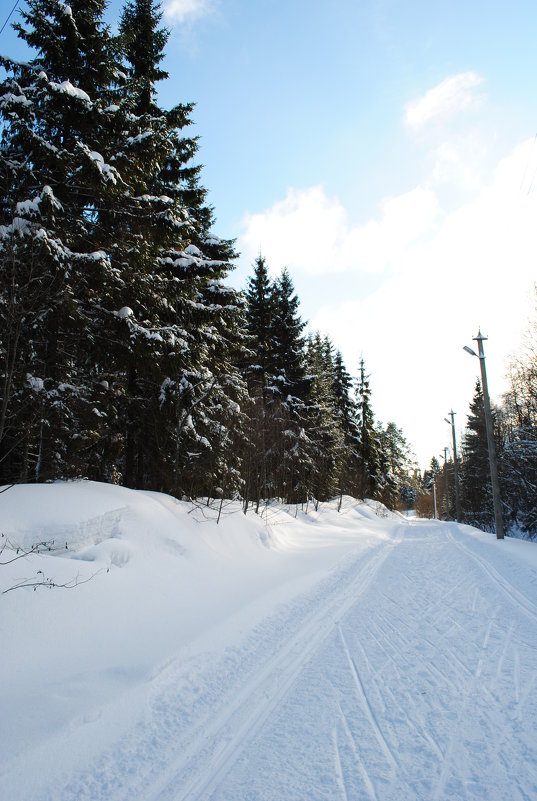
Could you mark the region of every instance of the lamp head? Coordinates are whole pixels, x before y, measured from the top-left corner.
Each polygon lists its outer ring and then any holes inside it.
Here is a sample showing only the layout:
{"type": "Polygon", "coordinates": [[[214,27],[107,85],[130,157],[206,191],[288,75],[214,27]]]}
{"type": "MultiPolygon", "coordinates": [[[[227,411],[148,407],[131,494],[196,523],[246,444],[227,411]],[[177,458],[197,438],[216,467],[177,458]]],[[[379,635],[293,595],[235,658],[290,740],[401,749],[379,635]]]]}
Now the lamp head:
{"type": "Polygon", "coordinates": [[[463,346],[463,350],[470,354],[479,358],[477,353],[471,348],[468,346],[463,346]]]}

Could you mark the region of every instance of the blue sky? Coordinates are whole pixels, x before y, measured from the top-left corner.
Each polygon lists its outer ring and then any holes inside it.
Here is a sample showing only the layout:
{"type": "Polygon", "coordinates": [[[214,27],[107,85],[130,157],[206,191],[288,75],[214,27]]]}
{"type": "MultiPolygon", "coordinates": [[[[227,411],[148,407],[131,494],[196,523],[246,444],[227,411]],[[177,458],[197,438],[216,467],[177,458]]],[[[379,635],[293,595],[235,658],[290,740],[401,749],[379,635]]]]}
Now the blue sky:
{"type": "MultiPolygon", "coordinates": [[[[243,288],[255,257],[261,250],[275,275],[287,265],[300,297],[302,316],[333,339],[353,374],[362,355],[370,372],[374,406],[379,420],[397,422],[413,446],[423,467],[451,441],[445,415],[453,407],[461,434],[479,367],[462,349],[480,329],[490,338],[485,344],[491,394],[499,400],[510,355],[516,350],[534,303],[533,288],[537,275],[537,4],[524,0],[408,1],[382,0],[164,0],[165,22],[171,29],[166,66],[171,78],[159,89],[162,105],[195,101],[193,133],[199,134],[203,181],[216,214],[215,234],[236,239],[241,258],[229,281],[243,288]]],[[[0,38],[1,52],[15,52],[14,36],[6,30],[0,38]]],[[[117,20],[121,1],[109,3],[110,22],[117,20]]],[[[4,1],[5,17],[13,3],[4,1]]]]}

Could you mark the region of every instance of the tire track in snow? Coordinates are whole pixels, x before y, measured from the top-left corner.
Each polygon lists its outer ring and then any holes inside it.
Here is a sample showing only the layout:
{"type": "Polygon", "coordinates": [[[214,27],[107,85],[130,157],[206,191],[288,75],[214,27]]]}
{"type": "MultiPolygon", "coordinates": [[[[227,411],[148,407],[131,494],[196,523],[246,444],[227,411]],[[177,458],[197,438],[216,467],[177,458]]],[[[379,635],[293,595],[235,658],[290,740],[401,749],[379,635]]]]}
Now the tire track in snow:
{"type": "MultiPolygon", "coordinates": [[[[319,602],[316,612],[305,623],[298,634],[282,646],[274,657],[267,662],[229,703],[209,722],[205,721],[193,735],[192,743],[175,762],[163,780],[146,795],[147,801],[190,801],[207,799],[241,754],[247,741],[251,739],[281,702],[305,666],[356,600],[370,585],[381,567],[396,546],[401,542],[402,534],[398,530],[396,539],[377,547],[347,585],[323,606],[319,602]]],[[[397,764],[391,754],[392,763],[397,764]]]]}

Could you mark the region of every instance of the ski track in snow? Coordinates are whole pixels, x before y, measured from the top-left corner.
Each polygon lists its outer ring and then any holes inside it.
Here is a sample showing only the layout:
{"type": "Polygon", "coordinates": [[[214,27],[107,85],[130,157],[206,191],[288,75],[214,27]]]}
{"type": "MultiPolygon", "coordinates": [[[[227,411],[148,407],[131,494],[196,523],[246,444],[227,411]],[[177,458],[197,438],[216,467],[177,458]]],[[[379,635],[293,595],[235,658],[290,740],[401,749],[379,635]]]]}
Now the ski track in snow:
{"type": "Polygon", "coordinates": [[[422,522],[400,526],[392,540],[350,556],[310,592],[282,607],[250,633],[239,646],[219,654],[200,654],[185,662],[173,663],[151,681],[146,714],[127,736],[62,786],[47,789],[34,801],[340,801],[505,801],[536,801],[537,792],[537,606],[501,561],[501,552],[485,548],[454,525],[422,522]]]}

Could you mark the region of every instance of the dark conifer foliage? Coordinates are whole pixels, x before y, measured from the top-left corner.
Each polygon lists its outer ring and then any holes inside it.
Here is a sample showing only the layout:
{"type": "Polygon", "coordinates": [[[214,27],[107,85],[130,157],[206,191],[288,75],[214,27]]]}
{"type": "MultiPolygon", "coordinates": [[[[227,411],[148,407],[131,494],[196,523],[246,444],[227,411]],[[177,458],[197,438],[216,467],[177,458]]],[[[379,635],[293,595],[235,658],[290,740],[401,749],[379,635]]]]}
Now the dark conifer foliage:
{"type": "Polygon", "coordinates": [[[335,383],[336,382],[333,345],[327,337],[322,337],[318,332],[308,339],[306,354],[307,368],[313,379],[308,414],[307,432],[310,445],[309,450],[312,467],[309,474],[308,485],[309,494],[318,500],[325,500],[340,494],[340,475],[344,451],[344,438],[342,425],[338,412],[335,383]]]}
{"type": "Polygon", "coordinates": [[[260,394],[266,396],[268,387],[274,374],[274,340],[275,296],[265,259],[260,255],[256,260],[254,267],[254,273],[249,280],[245,295],[246,301],[246,323],[251,351],[251,357],[245,365],[244,374],[247,381],[250,394],[255,397],[260,394]]]}
{"type": "Polygon", "coordinates": [[[136,114],[160,113],[155,103],[156,84],[168,77],[168,73],[159,66],[164,59],[164,52],[169,36],[167,29],[159,27],[162,17],[160,4],[150,0],[129,0],[123,7],[119,29],[121,48],[130,67],[130,73],[133,87],[131,91],[134,98],[134,106],[136,114]]]}
{"type": "Polygon", "coordinates": [[[289,273],[285,269],[274,283],[270,278],[264,257],[259,256],[254,265],[254,274],[249,280],[246,292],[246,319],[250,353],[243,367],[251,398],[251,422],[246,462],[248,466],[246,495],[257,503],[260,497],[282,497],[293,501],[303,494],[305,448],[306,444],[305,425],[310,382],[306,379],[305,372],[303,330],[305,326],[298,313],[299,304],[289,273]]]}
{"type": "Polygon", "coordinates": [[[10,476],[42,479],[80,474],[109,481],[118,477],[130,486],[147,486],[199,493],[222,483],[238,486],[237,459],[221,470],[222,445],[235,438],[241,413],[237,403],[244,389],[234,365],[243,308],[236,293],[224,285],[233,246],[211,235],[212,211],[203,205],[206,193],[198,184],[199,168],[189,164],[198,144],[181,136],[192,106],[178,106],[170,112],[160,111],[155,103],[154,82],[165,76],[158,66],[167,34],[158,27],[160,16],[154,3],[138,2],[127,6],[122,27],[129,29],[126,69],[119,61],[121,40],[113,40],[101,19],[104,2],[65,3],[32,1],[18,33],[38,50],[36,57],[28,66],[2,61],[8,75],[2,91],[2,294],[10,298],[3,358],[5,362],[1,436],[4,468],[10,476]],[[29,377],[16,371],[24,348],[28,348],[29,377]]]}
{"type": "Polygon", "coordinates": [[[414,475],[416,469],[409,445],[401,429],[393,422],[389,422],[384,429],[378,430],[380,460],[381,490],[380,497],[383,503],[390,508],[395,508],[406,499],[410,497],[415,486],[414,475]]]}
{"type": "Polygon", "coordinates": [[[161,458],[151,470],[159,469],[161,487],[186,495],[208,493],[218,484],[231,482],[230,489],[236,486],[236,463],[223,483],[221,467],[213,476],[212,462],[220,462],[224,442],[228,450],[241,429],[236,403],[245,392],[236,367],[242,306],[237,294],[223,283],[234,255],[231,243],[212,235],[213,211],[204,204],[207,192],[199,183],[200,168],[190,162],[197,150],[197,138],[185,137],[183,131],[191,122],[192,104],[178,105],[169,111],[158,108],[155,83],[168,75],[159,67],[169,32],[160,27],[161,14],[159,5],[151,0],[136,0],[125,5],[120,26],[120,39],[127,57],[129,94],[135,114],[139,115],[137,135],[129,138],[128,163],[142,165],[136,201],[142,206],[144,224],[139,237],[137,273],[148,276],[152,307],[159,313],[151,330],[160,330],[167,345],[160,386],[144,381],[143,371],[150,365],[132,353],[128,361],[129,382],[137,415],[129,413],[126,454],[126,481],[138,487],[142,464],[155,463],[152,443],[158,435],[166,453],[173,454],[164,469],[161,458]],[[148,439],[147,420],[155,421],[157,428],[148,439]],[[149,390],[144,409],[139,400],[145,385],[149,390]],[[144,434],[140,417],[147,421],[144,434]],[[153,156],[148,169],[148,149],[153,156]],[[164,481],[171,471],[173,482],[164,481]]]}
{"type": "MultiPolygon", "coordinates": [[[[104,0],[29,0],[16,30],[36,53],[27,65],[0,58],[5,75],[0,87],[0,382],[0,482],[80,477],[121,482],[129,487],[158,489],[189,497],[242,495],[246,505],[277,497],[297,504],[348,493],[381,497],[380,438],[375,429],[368,379],[362,362],[357,399],[352,398],[352,380],[329,338],[316,334],[305,341],[297,294],[287,269],[273,281],[261,255],[244,294],[225,284],[235,256],[233,242],[213,235],[214,216],[200,179],[196,137],[187,136],[194,104],[178,104],[169,110],[159,107],[157,87],[168,76],[162,66],[168,37],[156,0],[127,0],[115,38],[103,22],[104,0]]],[[[395,436],[388,442],[393,457],[395,436]]]]}
{"type": "Polygon", "coordinates": [[[494,518],[487,440],[483,395],[480,380],[476,382],[474,395],[467,420],[467,426],[462,445],[461,492],[461,500],[464,519],[468,522],[491,531],[494,525],[494,518]]]}
{"type": "Polygon", "coordinates": [[[508,525],[519,529],[533,538],[537,533],[537,429],[528,422],[526,422],[512,430],[502,450],[500,465],[500,478],[505,517],[508,525]]]}
{"type": "Polygon", "coordinates": [[[360,451],[361,441],[358,414],[358,406],[354,396],[354,383],[344,364],[341,353],[336,352],[333,362],[333,385],[337,417],[342,433],[343,439],[340,469],[339,486],[340,495],[346,494],[358,497],[362,489],[360,479],[361,472],[360,451]]]}
{"type": "Polygon", "coordinates": [[[301,319],[298,312],[299,302],[289,273],[285,268],[272,286],[274,314],[272,325],[273,361],[274,374],[272,379],[279,444],[275,449],[278,468],[277,485],[281,496],[293,502],[303,497],[306,491],[305,478],[311,462],[306,431],[312,381],[306,375],[303,332],[306,324],[301,319]]]}
{"type": "Polygon", "coordinates": [[[359,493],[360,497],[377,497],[377,493],[381,490],[380,466],[379,462],[380,456],[380,449],[371,400],[371,392],[369,380],[369,376],[366,372],[364,359],[362,357],[359,367],[359,373],[356,391],[360,437],[360,452],[359,493]]]}
{"type": "MultiPolygon", "coordinates": [[[[23,16],[27,26],[18,25],[19,35],[38,51],[29,65],[2,60],[7,77],[3,83],[0,111],[4,123],[2,133],[2,293],[10,294],[9,275],[14,275],[11,294],[12,318],[7,327],[18,332],[19,362],[24,355],[29,376],[13,373],[3,403],[16,402],[7,413],[14,439],[5,430],[8,464],[26,477],[40,480],[77,472],[80,455],[98,435],[101,411],[94,402],[95,382],[85,356],[77,354],[80,343],[91,344],[97,331],[90,332],[95,293],[110,281],[110,258],[95,234],[96,211],[100,197],[120,199],[121,181],[116,169],[102,156],[102,145],[109,131],[109,116],[105,109],[112,96],[106,94],[116,70],[114,51],[107,29],[101,24],[102,2],[64,4],[31,0],[23,16]],[[16,404],[22,405],[24,425],[17,419],[16,404]]],[[[6,362],[15,356],[12,340],[6,362]]]]}
{"type": "Polygon", "coordinates": [[[303,334],[306,323],[302,321],[298,313],[299,300],[295,292],[292,280],[287,269],[284,269],[273,285],[271,304],[273,309],[272,332],[274,382],[281,397],[285,398],[289,396],[302,397],[308,392],[305,383],[304,343],[303,334]]]}

